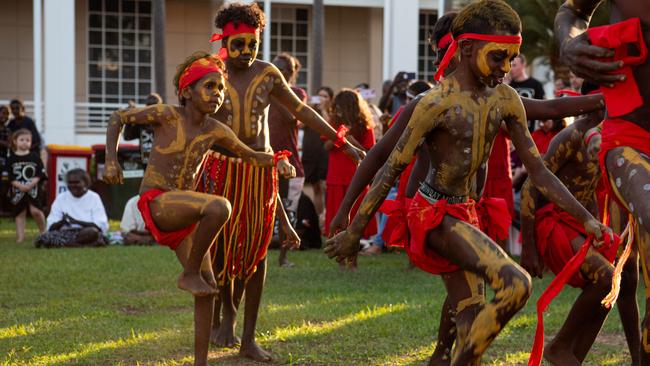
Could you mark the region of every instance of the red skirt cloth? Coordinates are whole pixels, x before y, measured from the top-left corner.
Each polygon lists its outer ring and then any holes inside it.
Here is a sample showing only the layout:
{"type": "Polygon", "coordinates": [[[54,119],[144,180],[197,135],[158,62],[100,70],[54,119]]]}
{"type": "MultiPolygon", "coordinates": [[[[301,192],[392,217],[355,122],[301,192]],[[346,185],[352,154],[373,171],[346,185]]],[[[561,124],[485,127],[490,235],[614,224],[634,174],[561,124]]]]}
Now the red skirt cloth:
{"type": "Polygon", "coordinates": [[[403,196],[401,199],[391,200],[385,200],[379,210],[380,212],[388,216],[384,229],[382,233],[382,238],[387,246],[405,248],[409,241],[409,235],[407,218],[408,212],[412,199],[403,196]]]}
{"type": "Polygon", "coordinates": [[[606,157],[608,152],[619,147],[626,146],[634,149],[646,155],[650,156],[650,132],[631,122],[621,119],[606,119],[603,123],[601,134],[602,140],[601,147],[599,153],[599,163],[603,181],[610,197],[612,197],[623,207],[627,207],[626,203],[621,202],[611,186],[606,167],[606,157]]]}
{"type": "MultiPolygon", "coordinates": [[[[325,235],[329,237],[335,233],[329,233],[329,228],[332,220],[338,211],[341,203],[348,189],[348,185],[332,184],[326,184],[326,210],[325,231],[325,235]]],[[[369,238],[377,233],[377,223],[374,215],[364,230],[363,234],[363,238],[369,238]]],[[[366,187],[354,204],[350,212],[350,218],[352,219],[356,214],[360,205],[368,190],[366,187]]]]}
{"type": "Polygon", "coordinates": [[[476,205],[476,209],[481,230],[494,241],[507,239],[509,236],[509,229],[512,223],[512,218],[505,200],[501,198],[490,198],[484,196],[476,205]]]}
{"type": "MultiPolygon", "coordinates": [[[[217,274],[220,285],[237,278],[247,281],[254,274],[260,261],[266,257],[268,247],[272,238],[278,190],[277,170],[273,167],[257,167],[244,162],[238,162],[234,159],[207,153],[201,166],[197,184],[197,191],[222,196],[230,202],[232,207],[232,214],[219,233],[216,240],[218,246],[217,250],[223,250],[223,263],[217,268],[222,268],[221,272],[217,274]]],[[[215,251],[213,257],[213,263],[218,258],[215,251]]]]}
{"type": "Polygon", "coordinates": [[[479,224],[474,201],[470,199],[467,203],[455,204],[448,204],[446,200],[440,200],[432,204],[418,192],[411,203],[408,213],[408,226],[410,233],[410,241],[406,249],[408,255],[411,260],[416,266],[425,271],[434,274],[438,274],[452,272],[459,270],[458,266],[438,254],[434,251],[427,247],[426,242],[427,233],[439,226],[446,214],[457,219],[468,223],[479,228],[479,224]]]}
{"type": "MultiPolygon", "coordinates": [[[[561,271],[567,263],[575,254],[570,242],[579,236],[587,237],[584,227],[579,221],[552,203],[549,203],[542,208],[536,211],[535,223],[536,235],[536,243],[538,251],[547,267],[556,275],[561,271]]],[[[604,245],[597,249],[608,261],[613,262],[616,257],[618,245],[604,245]]],[[[567,282],[570,286],[582,288],[586,285],[586,281],[578,270],[567,282]]],[[[618,242],[617,237],[614,243],[618,242]]]]}
{"type": "Polygon", "coordinates": [[[157,197],[166,192],[159,189],[150,189],[140,195],[137,205],[143,219],[146,228],[152,235],[156,241],[156,242],[173,250],[176,250],[177,248],[186,237],[192,233],[196,226],[196,223],[176,231],[161,231],[155,224],[151,214],[149,203],[157,197]]]}

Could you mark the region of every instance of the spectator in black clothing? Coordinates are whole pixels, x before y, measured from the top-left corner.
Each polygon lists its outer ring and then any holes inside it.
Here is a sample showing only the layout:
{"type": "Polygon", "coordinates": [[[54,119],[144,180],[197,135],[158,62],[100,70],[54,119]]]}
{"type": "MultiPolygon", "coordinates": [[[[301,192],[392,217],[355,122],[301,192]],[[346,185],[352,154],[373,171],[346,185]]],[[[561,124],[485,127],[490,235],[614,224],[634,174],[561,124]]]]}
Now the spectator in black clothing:
{"type": "MultiPolygon", "coordinates": [[[[523,54],[518,54],[511,63],[510,77],[511,81],[509,85],[516,90],[518,94],[522,97],[537,99],[544,99],[545,93],[543,86],[539,81],[527,74],[526,69],[527,65],[526,58],[523,54]]],[[[529,120],[528,122],[530,131],[533,132],[535,125],[534,120],[529,120]]]]}
{"type": "Polygon", "coordinates": [[[24,110],[24,106],[21,100],[15,99],[10,102],[11,114],[12,112],[13,117],[7,126],[12,133],[13,133],[20,129],[26,129],[30,131],[32,135],[32,140],[31,151],[40,154],[40,151],[43,147],[41,137],[32,118],[25,115],[24,110]]]}
{"type": "Polygon", "coordinates": [[[378,106],[382,112],[390,114],[393,117],[399,108],[406,103],[406,91],[410,81],[408,73],[402,71],[397,73],[388,89],[381,97],[378,106]]]}
{"type": "MultiPolygon", "coordinates": [[[[142,163],[146,167],[153,144],[153,128],[149,125],[144,125],[128,124],[124,126],[123,135],[124,140],[128,140],[139,139],[140,153],[142,163]]],[[[152,93],[147,96],[146,103],[147,106],[157,104],[162,104],[163,101],[160,95],[156,93],[152,93]]]]}
{"type": "MultiPolygon", "coordinates": [[[[304,133],[302,143],[302,161],[305,177],[305,183],[304,190],[313,203],[320,218],[319,225],[324,221],[325,195],[325,183],[328,167],[328,154],[324,147],[319,133],[304,125],[303,129],[304,133]]],[[[314,108],[325,120],[329,121],[330,116],[329,111],[334,94],[333,89],[327,86],[322,86],[318,91],[319,103],[314,108]]]]}
{"type": "Polygon", "coordinates": [[[10,141],[11,133],[8,127],[8,124],[10,112],[9,107],[5,105],[1,105],[0,108],[0,166],[5,166],[6,160],[8,156],[10,149],[11,139],[10,141]]]}

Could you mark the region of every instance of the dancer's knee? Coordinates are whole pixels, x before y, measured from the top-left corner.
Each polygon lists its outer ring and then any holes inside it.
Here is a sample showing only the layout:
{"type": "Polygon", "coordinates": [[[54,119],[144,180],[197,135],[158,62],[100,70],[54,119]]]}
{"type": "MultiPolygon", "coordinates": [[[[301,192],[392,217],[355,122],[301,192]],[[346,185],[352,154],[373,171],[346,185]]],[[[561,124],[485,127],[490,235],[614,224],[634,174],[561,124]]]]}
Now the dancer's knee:
{"type": "Polygon", "coordinates": [[[520,269],[514,266],[508,266],[501,271],[504,287],[500,292],[502,291],[504,295],[502,300],[511,303],[514,308],[519,309],[523,308],[532,293],[532,281],[529,275],[520,269]]]}
{"type": "Polygon", "coordinates": [[[230,216],[232,210],[230,202],[226,199],[221,197],[216,197],[206,205],[202,212],[204,216],[221,222],[225,222],[230,216]]]}

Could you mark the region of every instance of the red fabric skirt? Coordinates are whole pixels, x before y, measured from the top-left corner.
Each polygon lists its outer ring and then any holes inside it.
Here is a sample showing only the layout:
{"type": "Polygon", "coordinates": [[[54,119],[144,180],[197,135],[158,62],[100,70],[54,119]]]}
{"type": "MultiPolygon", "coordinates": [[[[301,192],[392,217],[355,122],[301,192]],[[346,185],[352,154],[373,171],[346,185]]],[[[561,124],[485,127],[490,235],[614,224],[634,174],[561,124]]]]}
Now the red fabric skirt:
{"type": "Polygon", "coordinates": [[[512,181],[512,177],[503,177],[495,178],[487,177],[484,188],[482,197],[487,198],[499,198],[504,200],[509,213],[510,213],[510,217],[514,216],[514,202],[512,181]]]}
{"type": "Polygon", "coordinates": [[[631,122],[621,119],[604,119],[601,135],[602,139],[601,148],[599,152],[599,163],[603,181],[609,195],[615,199],[622,207],[627,207],[627,204],[621,202],[611,186],[606,166],[606,161],[607,153],[612,150],[619,147],[629,147],[650,156],[650,132],[631,122]]]}
{"type": "MultiPolygon", "coordinates": [[[[278,188],[277,170],[273,167],[262,167],[254,166],[244,162],[238,162],[234,159],[207,153],[202,163],[196,184],[199,192],[209,193],[224,197],[231,203],[232,209],[231,219],[226,222],[216,238],[217,246],[216,250],[222,251],[223,262],[217,265],[222,271],[217,274],[219,285],[238,277],[247,281],[255,272],[260,261],[265,258],[273,234],[278,188]]],[[[219,258],[214,251],[213,262],[219,258]]]]}
{"type": "MultiPolygon", "coordinates": [[[[331,184],[326,184],[326,210],[325,231],[325,235],[329,237],[331,233],[329,233],[329,228],[332,220],[338,211],[348,188],[348,185],[331,184]]],[[[377,223],[375,217],[373,216],[364,230],[363,234],[363,238],[369,238],[377,233],[377,223]]],[[[360,205],[368,190],[366,187],[354,204],[350,212],[350,219],[352,219],[356,214],[360,205]]]]}
{"type": "Polygon", "coordinates": [[[452,272],[459,270],[458,266],[438,254],[433,250],[427,247],[426,239],[428,232],[434,229],[440,225],[445,215],[449,215],[457,219],[468,223],[479,228],[479,223],[474,201],[470,199],[468,203],[454,204],[448,204],[446,200],[440,200],[432,204],[418,192],[413,199],[408,211],[408,226],[410,233],[410,241],[406,248],[407,253],[413,264],[425,271],[434,274],[438,274],[452,272]]]}
{"type": "Polygon", "coordinates": [[[407,218],[408,212],[412,199],[403,196],[401,199],[391,200],[384,201],[379,211],[388,216],[382,234],[382,238],[387,246],[405,248],[409,241],[409,234],[407,218]]]}
{"type": "Polygon", "coordinates": [[[509,229],[512,223],[512,218],[506,202],[503,198],[484,197],[476,204],[476,209],[481,230],[494,241],[507,239],[509,236],[509,229]]]}
{"type": "MultiPolygon", "coordinates": [[[[536,211],[535,223],[536,235],[536,246],[546,266],[556,275],[562,270],[575,253],[570,242],[579,236],[587,237],[584,227],[579,221],[552,203],[550,203],[536,211]]],[[[604,245],[597,249],[608,261],[613,262],[616,257],[618,246],[614,245],[608,246],[604,245]]],[[[582,288],[586,285],[586,281],[578,270],[567,282],[570,286],[582,288]]],[[[615,244],[619,241],[615,239],[615,244]]]]}
{"type": "Polygon", "coordinates": [[[196,223],[179,230],[173,231],[162,231],[158,229],[152,217],[149,204],[157,197],[166,192],[159,189],[150,189],[140,195],[137,205],[143,219],[146,228],[152,235],[156,242],[173,250],[176,250],[177,248],[186,237],[192,233],[196,226],[196,223]]]}

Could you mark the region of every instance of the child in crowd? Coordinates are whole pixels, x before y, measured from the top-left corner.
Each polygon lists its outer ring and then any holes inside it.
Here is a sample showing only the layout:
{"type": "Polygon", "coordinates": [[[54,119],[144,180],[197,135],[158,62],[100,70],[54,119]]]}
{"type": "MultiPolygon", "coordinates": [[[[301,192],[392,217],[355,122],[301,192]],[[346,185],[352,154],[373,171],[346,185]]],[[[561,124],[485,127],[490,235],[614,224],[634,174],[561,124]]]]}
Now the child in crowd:
{"type": "MultiPolygon", "coordinates": [[[[343,89],[333,98],[330,114],[330,124],[336,129],[345,134],[347,139],[356,146],[367,152],[375,143],[372,118],[366,103],[356,91],[349,89],[343,89]]],[[[325,149],[329,151],[328,171],[326,181],[326,221],[325,226],[327,236],[334,235],[328,229],[333,218],[339,209],[340,203],[346,192],[349,184],[356,171],[357,164],[342,152],[340,148],[336,148],[332,142],[328,141],[324,145],[325,149]]],[[[362,237],[367,238],[376,233],[376,223],[374,219],[367,226],[362,237]]],[[[351,214],[355,215],[357,207],[353,207],[351,214]]],[[[361,201],[365,195],[364,191],[357,202],[361,201]]]]}
{"type": "Polygon", "coordinates": [[[45,220],[40,200],[38,183],[42,180],[46,179],[43,163],[36,152],[30,151],[32,144],[32,133],[26,129],[20,129],[13,133],[11,141],[11,153],[7,161],[6,167],[11,185],[10,194],[10,201],[16,224],[16,243],[24,242],[26,221],[26,216],[28,210],[36,222],[40,233],[43,233],[45,226],[45,220]]]}

